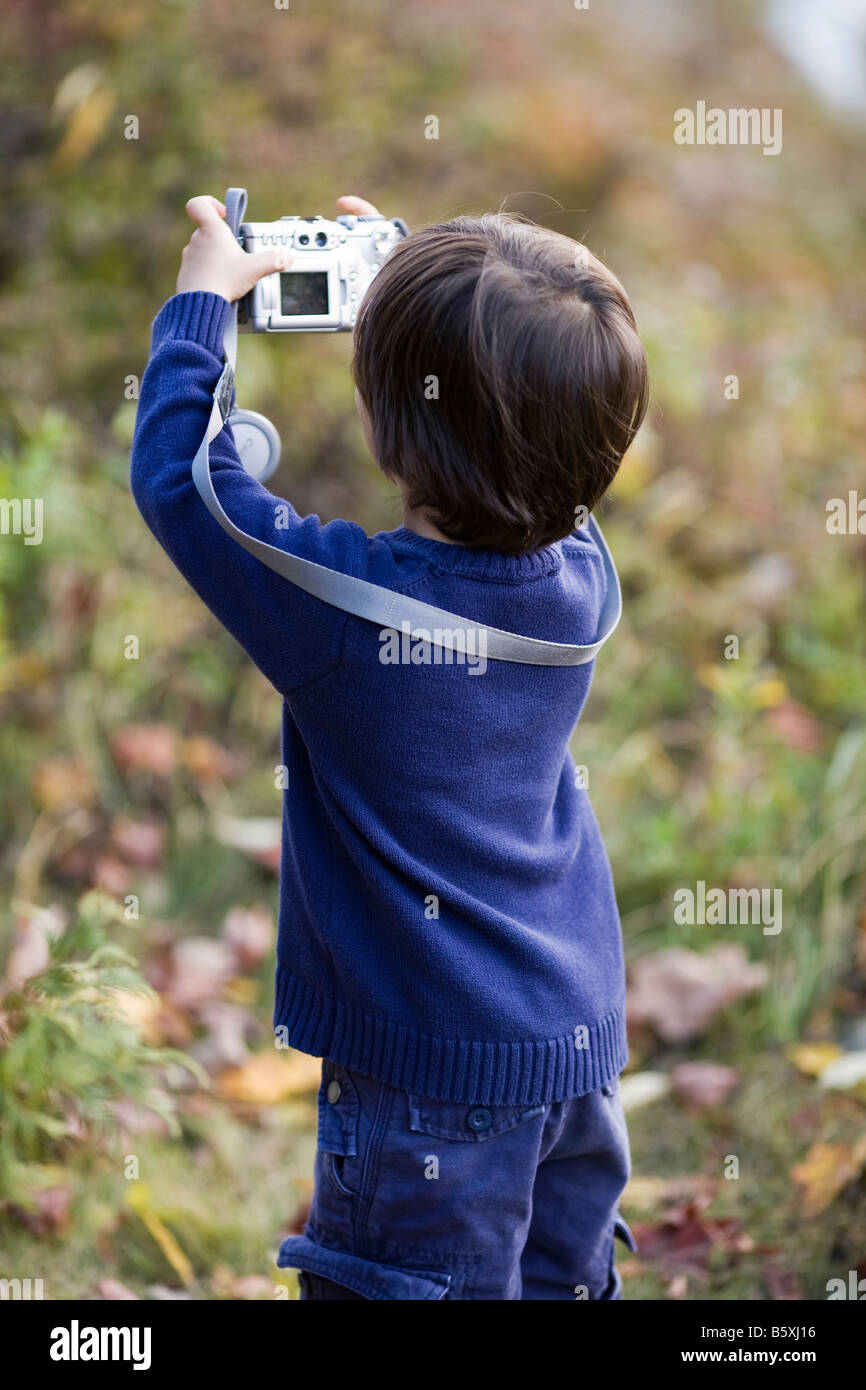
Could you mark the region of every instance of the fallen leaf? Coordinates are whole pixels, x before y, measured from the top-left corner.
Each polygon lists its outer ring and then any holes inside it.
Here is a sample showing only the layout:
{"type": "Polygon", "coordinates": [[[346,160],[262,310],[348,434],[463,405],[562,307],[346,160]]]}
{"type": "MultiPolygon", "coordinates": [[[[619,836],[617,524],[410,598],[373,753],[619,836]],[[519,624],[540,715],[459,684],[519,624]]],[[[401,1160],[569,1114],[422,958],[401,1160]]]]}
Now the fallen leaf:
{"type": "Polygon", "coordinates": [[[814,752],[821,747],[824,740],[821,727],[808,709],[792,700],[786,700],[771,709],[768,714],[768,720],[779,737],[787,746],[804,753],[814,752]]]}
{"type": "Polygon", "coordinates": [[[690,1104],[697,1107],[710,1107],[720,1105],[739,1081],[738,1073],[730,1067],[710,1062],[695,1061],[681,1063],[674,1068],[672,1075],[673,1088],[679,1096],[690,1104]]]}
{"type": "Polygon", "coordinates": [[[140,1296],[131,1291],[123,1284],[112,1278],[103,1278],[97,1285],[97,1291],[101,1299],[108,1301],[138,1301],[140,1296]]]}
{"type": "Polygon", "coordinates": [[[116,1121],[119,1129],[126,1135],[148,1134],[165,1136],[171,1132],[169,1123],[163,1116],[154,1111],[139,1105],[126,1097],[110,1103],[108,1108],[116,1121]]]}
{"type": "Polygon", "coordinates": [[[151,820],[136,820],[130,817],[120,816],[113,821],[111,829],[111,840],[114,847],[124,860],[139,867],[154,869],[159,867],[162,860],[164,841],[164,828],[158,822],[151,820]]]}
{"type": "Polygon", "coordinates": [[[857,1179],[866,1164],[866,1135],[852,1147],[843,1143],[828,1143],[819,1141],[812,1145],[802,1162],[791,1169],[791,1177],[803,1191],[802,1215],[808,1219],[820,1215],[847,1185],[857,1179]]]}
{"type": "Polygon", "coordinates": [[[176,769],[178,737],[175,731],[167,724],[148,723],[124,726],[115,730],[111,736],[110,745],[114,760],[121,771],[144,772],[165,778],[170,777],[176,769]]]}
{"type": "Polygon", "coordinates": [[[115,97],[102,69],[92,62],[78,66],[65,76],[55,95],[53,110],[55,115],[65,117],[65,127],[61,139],[52,156],[52,166],[58,170],[64,170],[80,164],[92,150],[104,131],[115,104],[115,97]]]}
{"type": "Polygon", "coordinates": [[[845,1053],[829,1061],[820,1073],[818,1083],[821,1088],[855,1093],[858,1098],[866,1099],[866,1050],[845,1053]]]}
{"type": "Polygon", "coordinates": [[[665,1213],[661,1221],[655,1224],[635,1224],[633,1228],[640,1260],[658,1266],[662,1274],[692,1275],[705,1283],[707,1257],[712,1250],[719,1249],[733,1257],[754,1250],[754,1241],[742,1231],[737,1218],[717,1219],[706,1217],[703,1213],[711,1198],[707,1195],[688,1202],[665,1213]]]}
{"type": "Polygon", "coordinates": [[[144,1042],[151,1046],[158,1045],[161,1040],[161,1031],[159,1024],[162,1003],[156,994],[115,988],[111,993],[108,1006],[112,1012],[138,1032],[144,1042]]]}
{"type": "Polygon", "coordinates": [[[241,1276],[233,1274],[225,1265],[219,1265],[214,1269],[211,1281],[211,1288],[218,1297],[228,1297],[239,1300],[273,1298],[273,1284],[266,1276],[257,1274],[241,1276]]]}
{"type": "Polygon", "coordinates": [[[694,1039],[706,1031],[714,1014],[721,1008],[766,984],[768,977],[766,965],[750,963],[742,946],[733,943],[719,945],[702,954],[681,948],[671,948],[637,959],[632,968],[627,1010],[632,1022],[651,1024],[662,1041],[680,1042],[694,1039]]]}
{"type": "Polygon", "coordinates": [[[622,1076],[619,1083],[620,1100],[624,1111],[628,1113],[657,1100],[669,1093],[671,1086],[670,1078],[665,1073],[645,1071],[622,1076]]]}
{"type": "Polygon", "coordinates": [[[43,1238],[61,1235],[68,1228],[70,1211],[70,1190],[64,1184],[41,1189],[34,1196],[32,1206],[20,1214],[20,1219],[34,1235],[43,1238]]]}
{"type": "Polygon", "coordinates": [[[116,897],[123,897],[127,890],[129,882],[129,871],[126,865],[114,856],[107,854],[100,854],[95,858],[90,874],[90,880],[93,886],[101,889],[110,895],[116,897]]]}
{"type": "Polygon", "coordinates": [[[19,915],[16,920],[12,946],[6,963],[5,980],[8,986],[15,988],[43,972],[49,963],[51,939],[61,935],[66,926],[66,916],[59,907],[53,906],[45,909],[34,909],[26,915],[19,915]]]}
{"type": "Polygon", "coordinates": [[[217,1081],[216,1091],[225,1099],[263,1105],[278,1103],[289,1096],[318,1089],[321,1081],[321,1060],[299,1052],[286,1053],[282,1048],[258,1052],[246,1063],[223,1073],[217,1081]]]}
{"type": "Polygon", "coordinates": [[[281,820],[277,817],[244,818],[218,817],[215,823],[215,835],[219,842],[229,847],[239,849],[258,862],[278,873],[280,867],[281,849],[281,820]]]}
{"type": "Polygon", "coordinates": [[[236,1005],[219,1000],[211,1000],[201,1007],[199,1017],[207,1031],[206,1037],[196,1044],[194,1055],[212,1071],[223,1068],[242,1065],[248,1057],[247,1039],[254,1030],[255,1022],[247,1010],[236,1005]]]}
{"type": "Polygon", "coordinates": [[[270,910],[263,905],[250,908],[236,908],[229,912],[222,926],[221,934],[234,951],[240,968],[256,967],[270,952],[274,937],[273,917],[270,910]]]}
{"type": "Polygon", "coordinates": [[[828,1042],[792,1044],[785,1049],[785,1054],[798,1070],[805,1075],[816,1077],[836,1058],[842,1055],[842,1050],[837,1044],[828,1042]]]}
{"type": "Polygon", "coordinates": [[[172,953],[172,969],[165,991],[177,1007],[193,1008],[219,996],[224,985],[234,973],[234,961],[232,953],[225,943],[209,937],[192,937],[183,939],[176,944],[172,953]]]}

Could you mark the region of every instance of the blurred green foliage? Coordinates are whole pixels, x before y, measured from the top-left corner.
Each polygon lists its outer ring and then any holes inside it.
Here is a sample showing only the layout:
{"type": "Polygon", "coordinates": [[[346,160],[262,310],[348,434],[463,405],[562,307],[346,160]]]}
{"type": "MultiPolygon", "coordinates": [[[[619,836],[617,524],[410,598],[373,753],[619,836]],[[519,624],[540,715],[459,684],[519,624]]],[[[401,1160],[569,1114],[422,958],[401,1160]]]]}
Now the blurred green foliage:
{"type": "Polygon", "coordinates": [[[206,1086],[206,1073],[188,1058],[172,1050],[147,1046],[119,1003],[126,998],[151,994],[129,954],[110,940],[110,928],[123,918],[114,901],[94,891],[85,896],[74,921],[61,933],[50,935],[50,954],[44,968],[8,990],[3,1001],[3,1044],[0,1048],[0,1201],[27,1208],[35,1205],[37,1194],[65,1177],[60,1162],[77,1140],[117,1148],[118,1128],[111,1105],[122,1099],[150,1110],[165,1121],[170,1134],[180,1134],[169,1082],[172,1074],[184,1069],[206,1086]]]}

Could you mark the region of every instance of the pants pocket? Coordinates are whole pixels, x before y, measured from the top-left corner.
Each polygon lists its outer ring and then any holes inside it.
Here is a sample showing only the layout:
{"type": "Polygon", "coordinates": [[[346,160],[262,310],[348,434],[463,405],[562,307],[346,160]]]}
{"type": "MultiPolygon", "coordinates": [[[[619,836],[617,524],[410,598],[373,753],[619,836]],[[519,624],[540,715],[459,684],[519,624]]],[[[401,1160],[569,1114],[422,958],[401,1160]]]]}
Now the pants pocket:
{"type": "Polygon", "coordinates": [[[432,1137],[465,1142],[484,1142],[515,1128],[544,1113],[546,1109],[545,1105],[487,1106],[440,1101],[409,1094],[409,1122],[411,1131],[432,1137]]]}
{"type": "Polygon", "coordinates": [[[621,1213],[617,1211],[614,1221],[614,1235],[623,1241],[632,1253],[637,1253],[638,1249],[637,1243],[631,1230],[621,1213]]]}
{"type": "Polygon", "coordinates": [[[607,1300],[615,1301],[621,1299],[622,1282],[621,1277],[616,1267],[616,1240],[620,1239],[632,1253],[636,1253],[638,1248],[634,1237],[627,1223],[618,1210],[614,1218],[610,1247],[611,1248],[608,1285],[603,1298],[607,1300]]]}
{"type": "Polygon", "coordinates": [[[360,1098],[355,1080],[347,1069],[326,1061],[322,1069],[322,1079],[318,1095],[318,1137],[317,1148],[324,1178],[338,1196],[352,1198],[357,1196],[358,1173],[360,1098]]]}
{"type": "Polygon", "coordinates": [[[344,1174],[344,1157],[330,1153],[323,1153],[323,1165],[326,1176],[336,1190],[341,1196],[353,1198],[358,1195],[357,1191],[349,1185],[344,1174]]]}
{"type": "Polygon", "coordinates": [[[415,1270],[366,1259],[343,1251],[322,1246],[307,1236],[291,1236],[282,1243],[277,1259],[278,1268],[287,1267],[315,1275],[350,1290],[366,1299],[378,1301],[421,1301],[440,1300],[447,1297],[452,1275],[440,1270],[415,1270]]]}

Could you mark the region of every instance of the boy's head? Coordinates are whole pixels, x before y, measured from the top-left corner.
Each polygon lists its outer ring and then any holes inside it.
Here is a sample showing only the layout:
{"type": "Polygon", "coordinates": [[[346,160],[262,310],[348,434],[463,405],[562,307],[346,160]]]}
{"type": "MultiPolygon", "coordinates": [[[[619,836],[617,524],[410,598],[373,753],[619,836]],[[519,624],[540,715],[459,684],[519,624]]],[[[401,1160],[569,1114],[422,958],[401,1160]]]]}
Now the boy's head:
{"type": "Polygon", "coordinates": [[[586,248],[557,233],[501,214],[477,218],[464,216],[417,231],[396,246],[365,295],[355,331],[353,371],[376,459],[387,475],[400,482],[408,507],[426,514],[443,536],[471,547],[516,553],[545,546],[573,532],[577,507],[590,511],[608,488],[645,414],[649,395],[646,360],[629,301],[619,281],[586,248]]]}

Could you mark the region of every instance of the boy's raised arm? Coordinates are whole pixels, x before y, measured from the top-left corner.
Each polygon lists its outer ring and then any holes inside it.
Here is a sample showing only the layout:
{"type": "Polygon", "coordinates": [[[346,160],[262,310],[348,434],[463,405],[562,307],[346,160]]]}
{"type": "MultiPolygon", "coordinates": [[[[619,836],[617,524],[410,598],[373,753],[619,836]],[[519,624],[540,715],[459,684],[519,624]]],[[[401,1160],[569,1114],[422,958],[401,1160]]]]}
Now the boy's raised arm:
{"type": "MultiPolygon", "coordinates": [[[[214,222],[204,213],[209,230],[201,238],[202,223],[185,251],[176,295],[167,301],[154,321],[150,360],[143,377],[132,450],[131,485],[136,502],[150,529],[193,588],[281,693],[326,673],[337,661],[346,614],[304,593],[255,559],[227,535],[208,512],[192,481],[191,466],[210,417],[213,391],[222,369],[223,336],[231,314],[230,298],[240,297],[257,278],[276,269],[273,251],[256,258],[243,252],[220,217],[215,199],[193,199],[190,204],[212,204],[214,222]]],[[[316,515],[303,518],[249,475],[241,464],[228,424],[210,445],[211,475],[220,504],[239,527],[258,538],[333,569],[358,575],[364,563],[367,539],[359,527],[339,520],[323,526],[316,515]]]]}

